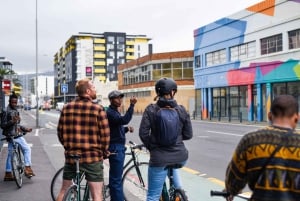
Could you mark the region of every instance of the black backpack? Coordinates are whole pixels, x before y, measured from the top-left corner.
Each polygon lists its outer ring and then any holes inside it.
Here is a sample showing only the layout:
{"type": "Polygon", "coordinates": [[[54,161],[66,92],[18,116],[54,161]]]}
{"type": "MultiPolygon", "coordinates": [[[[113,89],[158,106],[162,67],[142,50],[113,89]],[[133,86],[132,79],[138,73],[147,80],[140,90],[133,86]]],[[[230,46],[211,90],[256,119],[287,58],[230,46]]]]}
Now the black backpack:
{"type": "Polygon", "coordinates": [[[157,143],[163,146],[170,146],[175,144],[177,140],[179,133],[180,118],[178,113],[177,108],[165,107],[163,108],[159,108],[159,109],[156,113],[155,117],[156,129],[157,127],[156,133],[156,137],[157,143]]]}

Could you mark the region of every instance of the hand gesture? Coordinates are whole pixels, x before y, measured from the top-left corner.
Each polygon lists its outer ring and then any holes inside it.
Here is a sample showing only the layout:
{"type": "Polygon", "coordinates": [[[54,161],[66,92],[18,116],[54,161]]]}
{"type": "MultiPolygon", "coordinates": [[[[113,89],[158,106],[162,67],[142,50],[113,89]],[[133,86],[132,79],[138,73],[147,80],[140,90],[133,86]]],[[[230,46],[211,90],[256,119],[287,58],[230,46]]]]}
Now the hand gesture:
{"type": "Polygon", "coordinates": [[[136,97],[134,96],[130,98],[130,104],[131,104],[135,105],[137,101],[136,97]]]}
{"type": "Polygon", "coordinates": [[[128,130],[130,133],[134,132],[134,128],[132,126],[128,126],[128,130]]]}
{"type": "Polygon", "coordinates": [[[26,127],[25,132],[31,132],[32,130],[32,128],[27,128],[26,127]]]}
{"type": "Polygon", "coordinates": [[[17,116],[13,116],[12,119],[12,120],[14,123],[18,123],[20,121],[20,117],[16,115],[17,116]]]}

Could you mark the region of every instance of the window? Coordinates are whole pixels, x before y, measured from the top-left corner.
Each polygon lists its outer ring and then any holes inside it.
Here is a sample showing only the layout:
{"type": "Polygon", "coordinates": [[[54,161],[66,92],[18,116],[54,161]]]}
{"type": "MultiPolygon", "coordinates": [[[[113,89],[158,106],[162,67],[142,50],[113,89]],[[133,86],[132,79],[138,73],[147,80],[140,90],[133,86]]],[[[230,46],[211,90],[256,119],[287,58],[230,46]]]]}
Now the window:
{"type": "Polygon", "coordinates": [[[277,34],[279,35],[276,35],[261,39],[261,55],[263,55],[277,52],[282,51],[282,34],[277,34]]]}
{"type": "Polygon", "coordinates": [[[289,45],[289,49],[291,49],[300,48],[300,29],[296,29],[298,30],[289,31],[288,33],[289,45]]]}
{"type": "Polygon", "coordinates": [[[108,41],[110,43],[114,43],[114,37],[112,36],[108,36],[107,42],[108,41]]]}
{"type": "Polygon", "coordinates": [[[195,67],[197,68],[201,67],[201,60],[200,55],[199,55],[195,57],[195,67]]]}
{"type": "Polygon", "coordinates": [[[125,38],[123,37],[117,37],[117,43],[119,44],[120,43],[124,43],[125,42],[125,38]]]}
{"type": "Polygon", "coordinates": [[[255,41],[251,41],[253,42],[246,43],[231,47],[230,50],[230,61],[236,61],[253,57],[255,57],[255,41]]]}
{"type": "Polygon", "coordinates": [[[211,66],[225,63],[226,61],[226,50],[224,49],[220,50],[214,52],[211,52],[206,54],[206,66],[211,66]]]}

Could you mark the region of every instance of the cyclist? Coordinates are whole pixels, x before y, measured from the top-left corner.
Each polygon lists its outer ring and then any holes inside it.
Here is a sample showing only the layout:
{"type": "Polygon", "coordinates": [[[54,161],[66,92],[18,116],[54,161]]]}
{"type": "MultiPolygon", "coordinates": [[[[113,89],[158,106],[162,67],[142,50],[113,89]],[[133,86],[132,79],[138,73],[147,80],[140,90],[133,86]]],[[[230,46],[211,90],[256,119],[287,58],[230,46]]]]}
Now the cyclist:
{"type": "MultiPolygon", "coordinates": [[[[12,93],[9,98],[9,103],[5,110],[2,111],[1,120],[1,127],[3,130],[3,135],[8,136],[13,136],[17,135],[21,133],[30,132],[32,131],[32,128],[27,128],[23,126],[19,125],[21,120],[17,109],[18,97],[15,93],[12,93]]],[[[20,137],[15,139],[15,140],[19,146],[21,146],[24,155],[25,167],[25,176],[31,178],[29,177],[35,176],[32,169],[31,168],[31,149],[24,137],[20,137]]],[[[6,169],[4,179],[4,181],[14,181],[14,177],[12,173],[11,161],[11,157],[12,151],[13,148],[11,143],[8,143],[8,153],[6,163],[6,169]]]]}
{"type": "Polygon", "coordinates": [[[292,95],[279,95],[272,101],[270,111],[268,115],[271,125],[261,129],[249,133],[243,136],[238,145],[229,164],[227,169],[225,182],[226,186],[225,190],[232,195],[226,200],[232,200],[234,195],[237,195],[247,184],[253,192],[250,200],[260,201],[261,200],[276,201],[281,200],[296,201],[300,201],[300,160],[299,156],[300,150],[300,135],[295,130],[299,118],[298,109],[299,108],[297,100],[292,95]]]}
{"type": "MultiPolygon", "coordinates": [[[[172,78],[160,78],[155,85],[155,90],[157,95],[154,100],[158,100],[155,104],[151,104],[147,106],[144,112],[140,123],[139,134],[140,138],[144,144],[150,151],[150,158],[148,172],[148,185],[147,201],[155,201],[159,200],[162,190],[164,182],[168,172],[165,167],[169,165],[179,164],[184,165],[188,158],[188,151],[182,141],[191,139],[193,135],[190,117],[189,115],[183,106],[179,106],[174,98],[177,91],[177,84],[172,78]],[[179,114],[178,130],[178,136],[174,145],[167,146],[162,146],[156,136],[158,127],[155,121],[157,110],[157,108],[162,108],[165,107],[175,108],[179,114]]],[[[178,173],[178,169],[174,169],[173,173],[174,181],[175,188],[181,188],[181,184],[178,173]]],[[[175,128],[177,123],[178,122],[173,122],[175,128]]]]}
{"type": "Polygon", "coordinates": [[[65,105],[62,110],[59,119],[57,130],[59,139],[65,150],[65,160],[62,185],[57,201],[61,201],[66,190],[72,183],[72,178],[74,178],[76,174],[76,166],[74,160],[70,159],[67,155],[77,154],[81,156],[80,161],[80,169],[85,171],[85,177],[90,188],[93,201],[102,201],[103,170],[103,158],[107,153],[110,137],[110,131],[106,114],[106,113],[103,107],[92,100],[96,99],[96,90],[94,84],[88,79],[82,79],[77,82],[75,87],[78,97],[73,101],[65,105]]]}
{"type": "Polygon", "coordinates": [[[109,93],[108,97],[110,101],[110,104],[107,110],[107,116],[109,121],[110,131],[111,131],[110,135],[110,139],[109,152],[114,154],[109,156],[110,169],[109,170],[109,184],[111,199],[111,201],[124,201],[122,182],[123,167],[125,158],[125,149],[126,151],[125,144],[126,140],[125,133],[130,132],[134,132],[133,127],[129,126],[125,126],[131,121],[134,110],[134,106],[138,100],[134,97],[130,98],[130,106],[123,117],[118,110],[122,103],[122,99],[125,95],[119,91],[115,90],[109,93]]]}

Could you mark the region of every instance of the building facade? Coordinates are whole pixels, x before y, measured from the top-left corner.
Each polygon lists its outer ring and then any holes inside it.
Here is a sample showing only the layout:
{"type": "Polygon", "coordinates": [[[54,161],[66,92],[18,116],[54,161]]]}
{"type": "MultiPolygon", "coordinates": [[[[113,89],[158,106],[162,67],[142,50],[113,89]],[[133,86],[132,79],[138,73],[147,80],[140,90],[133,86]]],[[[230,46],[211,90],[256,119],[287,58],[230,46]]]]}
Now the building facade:
{"type": "Polygon", "coordinates": [[[138,103],[135,107],[135,113],[142,113],[148,104],[154,102],[154,98],[156,97],[155,86],[156,81],[163,77],[173,78],[176,82],[178,86],[178,91],[174,98],[182,105],[183,105],[192,115],[195,109],[195,92],[193,76],[193,51],[180,51],[176,52],[153,53],[118,66],[118,80],[119,84],[118,87],[125,95],[122,111],[126,111],[130,103],[129,102],[130,97],[134,96],[138,98],[138,103]]]}
{"type": "Polygon", "coordinates": [[[85,77],[91,78],[93,80],[99,81],[104,83],[109,82],[117,82],[117,66],[142,56],[146,55],[150,51],[152,51],[152,46],[148,43],[151,39],[144,35],[129,35],[125,33],[117,32],[105,32],[103,33],[80,33],[77,35],[72,35],[54,56],[55,90],[55,98],[58,102],[63,101],[63,96],[67,96],[67,101],[69,101],[76,96],[75,89],[75,85],[77,81],[85,77]],[[68,86],[67,94],[62,93],[61,88],[63,84],[68,86]]]}
{"type": "Polygon", "coordinates": [[[233,119],[252,121],[267,121],[267,113],[269,112],[271,100],[276,96],[282,94],[290,94],[297,98],[300,104],[300,65],[299,61],[300,55],[300,0],[265,0],[228,17],[223,18],[207,25],[194,30],[194,74],[196,93],[196,114],[206,118],[233,119]]]}

